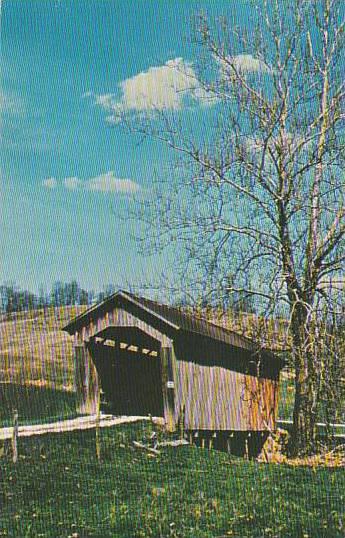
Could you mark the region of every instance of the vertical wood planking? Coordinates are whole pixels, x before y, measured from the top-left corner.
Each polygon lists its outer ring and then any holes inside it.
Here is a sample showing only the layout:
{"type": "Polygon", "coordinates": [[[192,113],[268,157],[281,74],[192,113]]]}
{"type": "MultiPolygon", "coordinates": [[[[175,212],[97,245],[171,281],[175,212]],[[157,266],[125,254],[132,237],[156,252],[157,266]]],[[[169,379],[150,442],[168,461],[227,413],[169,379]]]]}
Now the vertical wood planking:
{"type": "Polygon", "coordinates": [[[75,346],[75,379],[77,402],[77,412],[81,414],[95,414],[97,411],[99,388],[98,375],[91,356],[85,345],[75,346]]]}
{"type": "Polygon", "coordinates": [[[162,344],[167,346],[171,345],[171,339],[147,323],[130,313],[121,308],[115,308],[90,321],[87,325],[88,338],[94,336],[99,332],[112,325],[119,327],[124,326],[130,326],[139,328],[154,338],[162,344]]]}
{"type": "Polygon", "coordinates": [[[277,397],[276,399],[277,382],[269,379],[259,378],[241,373],[219,366],[210,367],[193,362],[180,359],[177,362],[177,374],[175,406],[175,419],[177,419],[183,407],[185,408],[185,429],[193,430],[260,431],[274,428],[277,397]]]}

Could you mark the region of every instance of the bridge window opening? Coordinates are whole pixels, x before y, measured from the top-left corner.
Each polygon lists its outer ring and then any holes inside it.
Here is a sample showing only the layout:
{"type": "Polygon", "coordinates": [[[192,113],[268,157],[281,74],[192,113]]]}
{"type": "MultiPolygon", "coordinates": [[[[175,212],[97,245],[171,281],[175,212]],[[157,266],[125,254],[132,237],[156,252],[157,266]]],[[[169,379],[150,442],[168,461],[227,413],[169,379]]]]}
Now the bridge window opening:
{"type": "Polygon", "coordinates": [[[104,342],[104,345],[111,347],[115,347],[116,343],[115,341],[110,339],[106,339],[104,342]]]}

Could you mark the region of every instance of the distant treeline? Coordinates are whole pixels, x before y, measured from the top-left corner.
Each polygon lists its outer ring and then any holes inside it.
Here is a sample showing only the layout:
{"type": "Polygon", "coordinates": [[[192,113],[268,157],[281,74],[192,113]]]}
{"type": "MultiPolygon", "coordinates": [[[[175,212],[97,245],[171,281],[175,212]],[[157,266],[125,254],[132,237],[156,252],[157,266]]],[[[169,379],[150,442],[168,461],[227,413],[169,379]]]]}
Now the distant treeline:
{"type": "Polygon", "coordinates": [[[96,292],[93,290],[86,290],[81,287],[75,279],[70,282],[63,282],[59,281],[54,283],[50,291],[44,290],[42,287],[37,294],[21,288],[13,283],[6,283],[0,286],[0,312],[8,314],[16,312],[48,307],[91,305],[104,299],[116,291],[115,286],[111,284],[105,285],[102,291],[96,292]]]}
{"type": "MultiPolygon", "coordinates": [[[[12,282],[7,282],[0,286],[0,313],[5,314],[9,314],[17,312],[49,307],[75,306],[90,305],[100,302],[115,292],[117,288],[114,284],[106,284],[101,291],[87,290],[81,287],[75,279],[69,282],[56,281],[52,286],[51,290],[48,291],[42,287],[37,294],[25,289],[24,289],[12,282]]],[[[202,309],[221,307],[224,311],[229,309],[234,313],[239,312],[256,313],[256,308],[252,296],[247,296],[244,294],[236,293],[223,302],[219,303],[204,301],[198,305],[202,309]]],[[[192,305],[186,300],[172,298],[171,303],[177,307],[189,307],[192,305]]]]}

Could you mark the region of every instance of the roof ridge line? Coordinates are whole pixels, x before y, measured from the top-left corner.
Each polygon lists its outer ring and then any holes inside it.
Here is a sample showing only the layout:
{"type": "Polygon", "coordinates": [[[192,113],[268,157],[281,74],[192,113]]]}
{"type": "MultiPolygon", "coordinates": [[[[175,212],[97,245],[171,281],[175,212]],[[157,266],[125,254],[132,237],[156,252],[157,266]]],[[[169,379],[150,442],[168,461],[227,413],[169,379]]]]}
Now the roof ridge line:
{"type": "Polygon", "coordinates": [[[159,306],[165,306],[168,308],[172,308],[168,305],[160,304],[156,302],[149,299],[147,299],[143,297],[141,298],[133,294],[129,294],[125,292],[122,291],[121,294],[138,306],[144,309],[153,315],[159,318],[164,321],[169,325],[173,327],[178,330],[180,327],[174,323],[168,320],[164,315],[160,315],[141,303],[140,300],[141,299],[152,302],[158,305],[159,306]],[[135,299],[131,296],[134,295],[135,299]]]}

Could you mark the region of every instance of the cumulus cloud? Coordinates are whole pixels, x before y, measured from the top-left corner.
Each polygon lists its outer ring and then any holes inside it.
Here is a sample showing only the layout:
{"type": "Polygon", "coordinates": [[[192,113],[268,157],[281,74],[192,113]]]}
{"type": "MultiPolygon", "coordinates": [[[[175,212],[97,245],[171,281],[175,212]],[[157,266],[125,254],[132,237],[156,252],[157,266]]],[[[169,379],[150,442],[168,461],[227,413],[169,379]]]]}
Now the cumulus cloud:
{"type": "Polygon", "coordinates": [[[111,109],[115,107],[116,107],[116,102],[113,94],[109,93],[108,94],[98,95],[95,96],[95,103],[100,106],[106,109],[111,109]]]}
{"type": "MultiPolygon", "coordinates": [[[[89,91],[84,93],[83,97],[94,97],[96,104],[111,113],[106,119],[111,122],[117,122],[120,113],[129,111],[139,114],[149,111],[180,110],[191,100],[203,106],[211,105],[217,102],[217,98],[210,88],[208,92],[200,83],[192,63],[188,62],[179,57],[168,61],[164,64],[159,66],[153,66],[148,69],[120,82],[119,87],[120,95],[115,93],[95,94],[89,91]]],[[[258,73],[269,73],[274,72],[264,62],[250,54],[240,54],[231,58],[234,66],[241,74],[258,73]]],[[[217,59],[222,75],[231,74],[228,62],[217,59]]]]}
{"type": "Polygon", "coordinates": [[[56,188],[57,184],[58,184],[56,179],[52,177],[50,178],[45,179],[42,183],[45,188],[52,189],[56,188]]]}
{"type": "Polygon", "coordinates": [[[82,186],[83,182],[79,178],[75,177],[64,178],[64,186],[69,190],[74,190],[78,189],[78,187],[82,186]]]}
{"type": "Polygon", "coordinates": [[[60,185],[67,189],[72,191],[81,190],[94,192],[111,193],[117,193],[128,194],[140,191],[140,185],[130,179],[116,177],[113,171],[108,172],[95,177],[83,180],[77,177],[68,177],[58,182],[55,178],[51,178],[45,179],[42,183],[45,188],[54,189],[60,185]]]}
{"type": "MultiPolygon", "coordinates": [[[[238,56],[228,57],[229,64],[230,62],[238,72],[244,75],[252,73],[272,73],[273,70],[269,67],[261,60],[257,58],[250,54],[239,54],[238,56]]],[[[222,74],[228,74],[232,75],[233,73],[232,69],[226,60],[222,60],[218,58],[216,59],[220,65],[220,69],[222,74]]]]}
{"type": "Polygon", "coordinates": [[[233,58],[235,68],[239,71],[243,73],[258,72],[270,72],[271,70],[263,61],[259,59],[254,57],[250,54],[240,54],[233,58]]]}
{"type": "Polygon", "coordinates": [[[131,179],[122,179],[115,177],[113,172],[111,171],[109,172],[94,178],[90,179],[86,182],[86,189],[92,191],[106,192],[125,193],[132,193],[136,192],[140,190],[139,185],[131,179]]]}
{"type": "Polygon", "coordinates": [[[25,111],[25,105],[23,99],[18,96],[14,94],[8,94],[0,91],[0,112],[5,113],[9,115],[14,116],[22,115],[25,111]]]}
{"type": "Polygon", "coordinates": [[[192,99],[200,104],[207,105],[212,101],[212,95],[202,88],[191,63],[185,62],[181,57],[168,61],[163,65],[150,67],[149,69],[123,81],[118,85],[121,93],[120,99],[111,93],[95,95],[95,103],[109,111],[119,112],[122,111],[129,111],[140,112],[154,110],[181,110],[186,103],[186,99],[192,99]]]}

